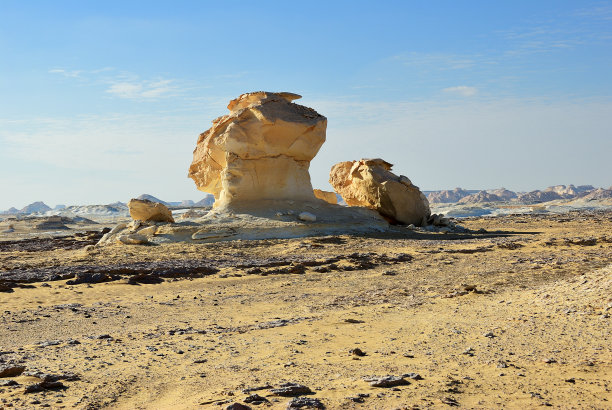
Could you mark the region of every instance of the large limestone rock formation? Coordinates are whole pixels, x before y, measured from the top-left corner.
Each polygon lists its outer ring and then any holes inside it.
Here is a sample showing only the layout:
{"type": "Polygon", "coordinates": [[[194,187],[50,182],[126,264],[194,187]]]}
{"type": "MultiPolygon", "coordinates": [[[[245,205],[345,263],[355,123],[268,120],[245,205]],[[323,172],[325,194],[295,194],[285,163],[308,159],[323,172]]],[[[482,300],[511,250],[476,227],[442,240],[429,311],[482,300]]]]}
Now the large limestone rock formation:
{"type": "Polygon", "coordinates": [[[171,211],[163,204],[144,199],[131,199],[128,203],[129,212],[132,219],[142,221],[168,222],[173,223],[174,221],[171,211]]]}
{"type": "Polygon", "coordinates": [[[262,200],[288,200],[311,201],[315,200],[308,170],[310,162],[324,143],[327,119],[310,108],[291,102],[302,97],[291,93],[254,92],[244,94],[230,102],[228,106],[230,113],[214,120],[211,128],[199,136],[189,171],[189,177],[193,179],[198,189],[213,194],[215,198],[214,208],[248,204],[247,207],[256,207],[256,202],[262,200]]]}
{"type": "Polygon", "coordinates": [[[397,176],[390,171],[393,165],[381,159],[363,159],[358,161],[341,162],[333,166],[330,173],[330,182],[335,191],[342,196],[348,206],[361,206],[376,210],[383,216],[394,223],[425,225],[430,215],[429,203],[423,193],[405,176],[397,176]]]}

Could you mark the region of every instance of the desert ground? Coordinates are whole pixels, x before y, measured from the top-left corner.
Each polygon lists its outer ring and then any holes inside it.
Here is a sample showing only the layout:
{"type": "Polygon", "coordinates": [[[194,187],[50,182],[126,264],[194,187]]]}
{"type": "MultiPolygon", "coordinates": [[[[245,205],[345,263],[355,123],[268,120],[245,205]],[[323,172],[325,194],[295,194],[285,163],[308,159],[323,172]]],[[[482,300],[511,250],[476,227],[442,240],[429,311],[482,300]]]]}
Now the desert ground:
{"type": "Polygon", "coordinates": [[[462,407],[467,408],[612,408],[612,211],[584,212],[557,214],[529,214],[467,219],[459,221],[471,233],[431,233],[406,230],[403,235],[335,236],[290,239],[145,246],[125,245],[93,246],[105,225],[74,226],[58,236],[28,234],[28,226],[15,225],[13,233],[2,235],[0,243],[0,376],[0,408],[158,409],[225,408],[235,403],[254,408],[402,409],[462,407]]]}

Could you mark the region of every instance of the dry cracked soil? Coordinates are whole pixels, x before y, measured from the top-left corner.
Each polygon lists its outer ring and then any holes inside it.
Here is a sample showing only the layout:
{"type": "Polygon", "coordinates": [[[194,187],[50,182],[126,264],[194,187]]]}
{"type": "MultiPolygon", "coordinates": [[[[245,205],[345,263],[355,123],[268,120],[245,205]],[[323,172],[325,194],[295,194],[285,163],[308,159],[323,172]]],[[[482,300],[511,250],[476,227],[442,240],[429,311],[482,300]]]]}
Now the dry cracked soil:
{"type": "Polygon", "coordinates": [[[14,241],[0,240],[0,408],[158,409],[207,408],[256,408],[401,409],[462,407],[467,408],[612,408],[612,338],[612,212],[575,212],[557,215],[517,215],[463,220],[461,224],[477,233],[460,235],[411,232],[390,236],[335,236],[278,240],[136,246],[93,247],[97,234],[14,241]]]}

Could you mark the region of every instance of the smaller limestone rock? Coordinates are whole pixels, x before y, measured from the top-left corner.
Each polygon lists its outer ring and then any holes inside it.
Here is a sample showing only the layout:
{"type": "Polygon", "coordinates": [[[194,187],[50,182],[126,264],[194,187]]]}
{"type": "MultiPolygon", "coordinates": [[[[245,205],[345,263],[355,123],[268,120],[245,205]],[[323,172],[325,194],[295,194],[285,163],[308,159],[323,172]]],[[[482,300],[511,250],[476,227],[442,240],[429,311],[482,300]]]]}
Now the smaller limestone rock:
{"type": "Polygon", "coordinates": [[[298,215],[299,220],[310,222],[315,222],[317,219],[315,215],[311,213],[307,212],[303,212],[298,215]]]}
{"type": "Polygon", "coordinates": [[[134,220],[146,221],[165,222],[175,223],[174,222],[171,211],[163,204],[147,200],[131,199],[128,204],[130,215],[134,220]]]}
{"type": "Polygon", "coordinates": [[[323,200],[331,204],[337,204],[337,197],[335,193],[333,192],[325,191],[317,189],[314,189],[313,191],[316,198],[323,200]]]}
{"type": "Polygon", "coordinates": [[[149,243],[148,238],[145,236],[138,234],[128,234],[126,235],[121,235],[117,237],[118,241],[124,244],[133,245],[144,245],[149,243]]]}
{"type": "Polygon", "coordinates": [[[391,172],[392,164],[378,158],[379,159],[362,159],[358,161],[341,162],[333,166],[330,172],[330,183],[336,192],[341,195],[348,206],[362,206],[375,210],[390,222],[408,225],[410,224],[424,226],[431,214],[428,201],[424,194],[405,176],[398,176],[391,172]]]}
{"type": "Polygon", "coordinates": [[[140,235],[149,236],[154,236],[157,230],[157,226],[153,225],[155,226],[150,226],[142,229],[138,231],[138,234],[140,235]]]}

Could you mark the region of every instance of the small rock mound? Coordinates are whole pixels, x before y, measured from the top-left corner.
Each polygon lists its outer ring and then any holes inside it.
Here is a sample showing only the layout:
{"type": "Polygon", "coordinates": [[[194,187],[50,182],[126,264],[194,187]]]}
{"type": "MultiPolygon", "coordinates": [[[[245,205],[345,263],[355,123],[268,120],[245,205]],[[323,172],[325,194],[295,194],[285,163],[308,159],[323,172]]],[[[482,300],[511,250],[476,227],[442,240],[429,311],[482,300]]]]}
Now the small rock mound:
{"type": "Polygon", "coordinates": [[[163,204],[144,199],[144,200],[132,198],[128,203],[130,215],[134,220],[158,222],[167,222],[174,223],[171,211],[163,204]]]}
{"type": "Polygon", "coordinates": [[[362,159],[358,161],[341,162],[333,166],[330,173],[330,182],[335,191],[340,194],[348,206],[363,206],[375,210],[392,223],[421,225],[425,224],[431,213],[428,201],[424,194],[405,176],[398,176],[391,172],[392,164],[380,159],[362,159]]]}

